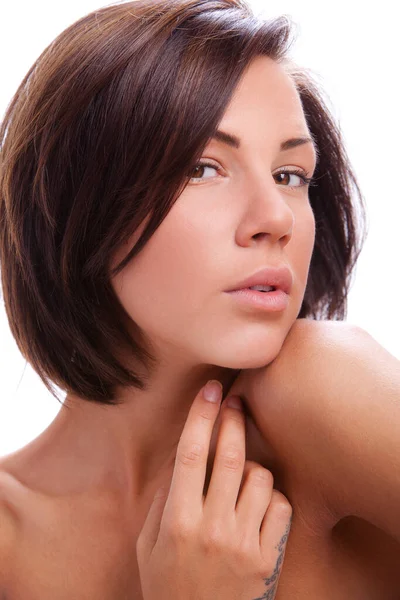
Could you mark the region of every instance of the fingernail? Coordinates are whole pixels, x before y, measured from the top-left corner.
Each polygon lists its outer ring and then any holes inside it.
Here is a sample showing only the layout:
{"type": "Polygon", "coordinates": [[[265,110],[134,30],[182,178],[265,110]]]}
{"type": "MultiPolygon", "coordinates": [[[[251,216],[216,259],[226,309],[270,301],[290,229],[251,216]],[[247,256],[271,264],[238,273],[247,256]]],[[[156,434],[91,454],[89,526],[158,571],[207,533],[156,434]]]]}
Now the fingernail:
{"type": "Polygon", "coordinates": [[[213,403],[217,403],[220,399],[222,390],[222,385],[219,381],[215,380],[209,380],[206,385],[203,392],[204,398],[208,401],[213,403]]]}
{"type": "Polygon", "coordinates": [[[239,396],[232,396],[228,398],[227,403],[228,406],[239,410],[242,408],[242,404],[241,400],[239,396]]]}

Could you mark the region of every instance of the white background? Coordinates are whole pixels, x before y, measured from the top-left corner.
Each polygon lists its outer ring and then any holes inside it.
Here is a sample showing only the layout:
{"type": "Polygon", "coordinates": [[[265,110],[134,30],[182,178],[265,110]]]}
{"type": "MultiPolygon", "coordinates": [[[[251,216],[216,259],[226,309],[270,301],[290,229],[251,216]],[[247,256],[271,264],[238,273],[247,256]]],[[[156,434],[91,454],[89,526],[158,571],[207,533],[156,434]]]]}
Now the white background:
{"type": "MultiPolygon", "coordinates": [[[[297,24],[297,38],[289,54],[300,64],[312,69],[327,94],[330,108],[339,122],[349,155],[366,201],[368,213],[369,234],[357,267],[355,281],[349,296],[347,321],[358,325],[369,331],[378,342],[400,359],[399,246],[400,191],[400,156],[399,147],[400,133],[398,65],[400,59],[397,2],[385,0],[378,3],[337,2],[333,5],[313,0],[248,0],[255,12],[270,18],[286,12],[297,24]]],[[[94,0],[70,0],[66,2],[20,0],[3,6],[1,10],[2,34],[0,38],[1,72],[0,107],[1,117],[24,75],[45,47],[66,27],[87,13],[106,5],[94,0]]],[[[60,405],[50,394],[33,370],[22,358],[10,333],[2,301],[0,301],[0,457],[25,445],[45,429],[57,414],[60,405]]]]}

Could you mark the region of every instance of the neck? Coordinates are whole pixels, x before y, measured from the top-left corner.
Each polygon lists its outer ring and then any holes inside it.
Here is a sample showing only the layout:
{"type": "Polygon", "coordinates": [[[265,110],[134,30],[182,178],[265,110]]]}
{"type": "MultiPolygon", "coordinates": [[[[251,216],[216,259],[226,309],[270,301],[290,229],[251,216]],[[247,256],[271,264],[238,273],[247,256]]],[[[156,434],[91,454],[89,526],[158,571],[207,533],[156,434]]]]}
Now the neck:
{"type": "Polygon", "coordinates": [[[223,384],[224,398],[241,370],[207,367],[194,369],[184,377],[176,378],[155,378],[147,390],[125,389],[117,391],[117,399],[123,403],[115,407],[86,401],[69,393],[54,423],[55,438],[62,451],[79,457],[79,469],[86,472],[81,480],[98,482],[103,487],[120,488],[122,492],[132,494],[136,499],[146,495],[149,490],[157,489],[163,479],[173,467],[177,446],[191,406],[200,389],[210,379],[217,379],[223,384]]]}

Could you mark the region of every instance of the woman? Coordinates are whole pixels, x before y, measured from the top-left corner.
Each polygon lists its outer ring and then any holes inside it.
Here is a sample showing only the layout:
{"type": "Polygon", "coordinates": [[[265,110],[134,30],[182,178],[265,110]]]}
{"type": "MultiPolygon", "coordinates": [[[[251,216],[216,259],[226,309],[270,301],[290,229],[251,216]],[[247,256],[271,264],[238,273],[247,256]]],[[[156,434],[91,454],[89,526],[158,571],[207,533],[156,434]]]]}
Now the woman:
{"type": "Polygon", "coordinates": [[[102,599],[205,598],[351,599],[399,598],[400,538],[397,520],[399,458],[397,437],[399,378],[398,362],[361,330],[330,320],[344,319],[351,274],[362,245],[362,198],[336,126],[312,77],[287,59],[290,22],[284,17],[265,22],[256,19],[242,0],[139,0],[97,10],[70,26],[44,51],[23,80],[6,114],[1,131],[0,255],[4,298],[10,326],[21,351],[55,396],[52,383],[68,392],[60,411],[48,428],[29,445],[1,459],[2,535],[1,583],[5,597],[30,599],[63,598],[102,599]],[[223,399],[239,393],[244,410],[205,403],[202,387],[213,378],[223,385],[223,399]],[[229,532],[239,488],[245,510],[241,530],[229,532]],[[198,517],[204,498],[215,518],[218,507],[220,521],[198,517]],[[231,292],[255,284],[267,285],[266,292],[231,292]],[[233,546],[251,530],[252,549],[233,546]]]}

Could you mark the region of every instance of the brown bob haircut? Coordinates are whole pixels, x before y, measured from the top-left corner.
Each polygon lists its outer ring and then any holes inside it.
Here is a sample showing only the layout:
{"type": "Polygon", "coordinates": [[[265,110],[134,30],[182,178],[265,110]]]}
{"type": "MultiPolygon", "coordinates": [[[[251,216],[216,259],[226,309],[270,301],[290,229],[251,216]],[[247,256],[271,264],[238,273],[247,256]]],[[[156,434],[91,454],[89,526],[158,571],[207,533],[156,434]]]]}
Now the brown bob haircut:
{"type": "Polygon", "coordinates": [[[0,131],[0,258],[3,295],[10,329],[21,352],[56,399],[51,383],[88,401],[116,405],[115,386],[131,386],[144,390],[155,358],[145,332],[129,320],[132,337],[127,330],[128,317],[109,282],[140,251],[163,220],[183,189],[222,117],[242,75],[253,59],[262,54],[284,65],[296,85],[311,135],[319,153],[314,185],[310,186],[309,197],[316,221],[316,238],[303,302],[298,318],[345,319],[351,275],[365,238],[365,204],[348,159],[339,130],[309,70],[297,68],[287,56],[292,28],[291,18],[285,15],[269,20],[256,17],[245,0],[139,0],[108,5],[85,16],[64,30],[43,52],[28,71],[9,104],[0,131]],[[134,247],[113,271],[109,261],[146,219],[147,224],[134,247]],[[116,354],[116,348],[130,351],[145,376],[123,364],[116,354]]]}

